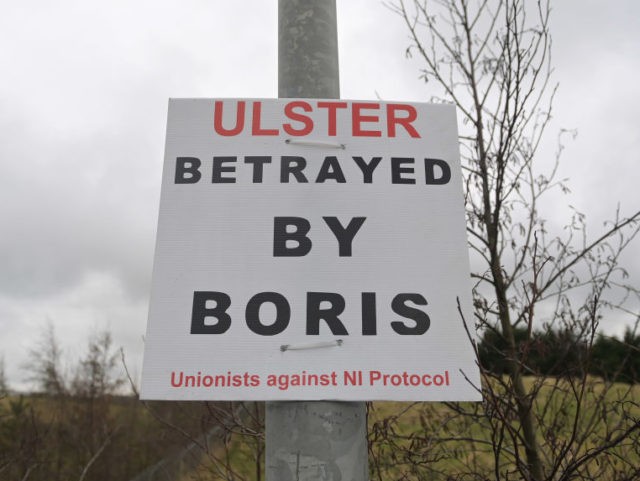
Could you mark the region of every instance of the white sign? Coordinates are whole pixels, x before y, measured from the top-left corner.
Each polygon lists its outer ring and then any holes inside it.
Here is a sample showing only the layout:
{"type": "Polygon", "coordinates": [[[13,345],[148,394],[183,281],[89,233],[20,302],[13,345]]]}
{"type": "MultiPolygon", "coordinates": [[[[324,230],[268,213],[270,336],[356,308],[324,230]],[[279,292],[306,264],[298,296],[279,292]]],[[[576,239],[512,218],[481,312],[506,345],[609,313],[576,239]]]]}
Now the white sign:
{"type": "Polygon", "coordinates": [[[332,100],[179,99],[170,101],[156,251],[142,381],[143,399],[237,400],[479,400],[479,373],[460,311],[472,325],[468,259],[455,112],[454,106],[332,100]]]}

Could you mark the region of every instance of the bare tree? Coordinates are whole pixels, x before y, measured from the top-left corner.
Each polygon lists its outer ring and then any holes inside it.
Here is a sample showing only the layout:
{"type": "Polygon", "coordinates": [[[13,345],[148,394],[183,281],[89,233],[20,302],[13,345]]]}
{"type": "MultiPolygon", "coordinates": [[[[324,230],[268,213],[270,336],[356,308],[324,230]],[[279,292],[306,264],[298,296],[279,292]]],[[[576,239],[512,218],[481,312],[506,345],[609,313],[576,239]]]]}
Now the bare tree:
{"type": "Polygon", "coordinates": [[[0,356],[0,399],[5,396],[9,394],[9,389],[8,382],[6,377],[5,366],[4,356],[0,356]]]}
{"type": "Polygon", "coordinates": [[[41,392],[51,395],[64,395],[67,391],[67,385],[62,366],[62,351],[55,334],[55,330],[52,323],[49,322],[43,332],[41,337],[34,348],[30,349],[27,362],[23,367],[29,374],[29,378],[41,392]]]}
{"type": "MultiPolygon", "coordinates": [[[[175,479],[188,474],[193,480],[227,480],[244,481],[250,479],[260,481],[264,476],[265,449],[264,418],[264,404],[255,402],[182,402],[162,401],[154,402],[142,401],[145,410],[161,425],[178,434],[187,443],[182,450],[149,467],[135,478],[135,481],[146,481],[157,472],[170,473],[175,479]],[[189,425],[196,425],[200,428],[196,431],[185,427],[189,425]]],[[[124,352],[121,350],[121,360],[134,397],[139,398],[139,393],[127,367],[124,352]]]]}
{"type": "MultiPolygon", "coordinates": [[[[506,345],[506,376],[499,376],[483,368],[483,405],[415,406],[405,412],[423,421],[424,431],[394,431],[401,418],[384,416],[374,425],[372,439],[379,458],[395,450],[394,470],[405,464],[404,474],[420,478],[427,472],[445,477],[451,465],[471,479],[511,479],[516,477],[535,481],[576,478],[634,479],[638,474],[633,458],[640,428],[632,389],[594,381],[587,374],[593,342],[605,309],[625,308],[610,295],[614,287],[636,297],[639,291],[625,282],[626,273],[620,265],[620,255],[639,231],[640,211],[625,216],[617,212],[604,231],[592,238],[588,236],[585,216],[574,211],[560,235],[551,230],[540,212],[540,200],[554,190],[567,193],[567,186],[556,178],[562,143],[553,159],[538,159],[538,150],[551,117],[551,108],[557,86],[552,84],[550,19],[550,8],[548,0],[398,0],[387,5],[405,21],[411,39],[407,54],[418,57],[423,65],[421,77],[432,90],[434,100],[455,103],[462,121],[460,137],[464,175],[467,228],[473,268],[476,327],[482,331],[493,331],[506,345]],[[580,371],[549,379],[530,369],[528,362],[534,347],[533,328],[572,332],[566,354],[581,352],[580,371]],[[516,329],[525,329],[524,342],[516,342],[516,329]],[[427,429],[429,419],[439,418],[437,429],[427,429]],[[444,460],[458,459],[459,463],[445,464],[444,460]]],[[[558,368],[563,366],[567,357],[557,357],[558,368]]],[[[372,464],[383,474],[380,458],[372,464]]]]}
{"type": "Polygon", "coordinates": [[[69,437],[73,439],[78,447],[78,452],[82,453],[87,460],[82,472],[80,479],[84,478],[88,471],[101,456],[105,457],[105,450],[120,427],[115,420],[112,411],[112,397],[125,382],[124,375],[119,372],[119,351],[113,345],[111,333],[106,329],[90,335],[88,342],[87,351],[79,361],[71,384],[70,391],[77,406],[74,412],[70,413],[74,428],[69,430],[69,437]]]}
{"type": "Polygon", "coordinates": [[[75,395],[82,398],[94,399],[113,394],[125,383],[125,376],[119,372],[119,351],[114,348],[111,334],[107,329],[93,335],[89,340],[87,353],[80,361],[72,383],[72,390],[75,395]]]}

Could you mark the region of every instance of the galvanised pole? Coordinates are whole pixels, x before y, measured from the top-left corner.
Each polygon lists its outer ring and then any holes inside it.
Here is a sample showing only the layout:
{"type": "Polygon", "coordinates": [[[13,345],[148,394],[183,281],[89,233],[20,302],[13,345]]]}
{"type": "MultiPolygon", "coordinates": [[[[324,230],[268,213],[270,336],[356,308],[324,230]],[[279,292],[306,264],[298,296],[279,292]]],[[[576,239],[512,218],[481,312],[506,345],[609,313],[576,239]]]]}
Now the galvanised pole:
{"type": "MultiPolygon", "coordinates": [[[[352,481],[366,481],[368,477],[366,431],[366,408],[363,402],[314,401],[310,402],[268,402],[266,406],[266,481],[301,481],[314,479],[352,481]]],[[[339,83],[336,0],[278,0],[278,94],[280,98],[321,98],[336,99],[340,98],[339,83]]]]}

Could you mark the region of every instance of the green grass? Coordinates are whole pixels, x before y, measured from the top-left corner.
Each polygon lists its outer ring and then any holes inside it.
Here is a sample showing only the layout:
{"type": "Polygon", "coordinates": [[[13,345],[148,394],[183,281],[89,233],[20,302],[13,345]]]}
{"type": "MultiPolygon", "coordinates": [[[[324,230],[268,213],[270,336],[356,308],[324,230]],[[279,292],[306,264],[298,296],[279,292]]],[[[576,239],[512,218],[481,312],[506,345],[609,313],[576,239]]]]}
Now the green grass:
{"type": "MultiPolygon", "coordinates": [[[[377,402],[371,404],[369,412],[370,469],[372,480],[446,480],[450,479],[473,480],[495,479],[497,474],[503,479],[523,479],[516,465],[516,452],[524,457],[522,447],[517,452],[507,430],[501,432],[498,412],[487,413],[487,403],[421,403],[377,402]]],[[[558,480],[563,472],[570,472],[574,479],[621,479],[622,473],[629,474],[640,465],[640,441],[637,430],[628,440],[597,455],[597,451],[636,423],[640,417],[640,387],[621,384],[606,384],[598,378],[589,378],[582,391],[566,379],[543,378],[528,378],[525,383],[528,392],[539,391],[534,403],[539,447],[546,475],[558,480]],[[584,456],[593,456],[589,461],[581,462],[584,456]]],[[[218,469],[229,463],[237,479],[255,480],[255,438],[236,435],[229,438],[226,446],[218,445],[209,456],[204,456],[198,475],[185,476],[182,480],[223,479],[218,469]],[[218,468],[214,467],[214,459],[218,460],[218,468]]],[[[515,413],[509,412],[505,420],[517,435],[518,425],[515,413]]],[[[502,400],[502,388],[495,386],[497,397],[502,400]]]]}
{"type": "MultiPolygon", "coordinates": [[[[516,453],[523,457],[522,447],[517,450],[508,429],[500,431],[500,427],[508,426],[518,436],[518,421],[514,412],[491,409],[491,403],[419,403],[377,402],[371,404],[369,412],[370,467],[372,480],[421,479],[437,480],[456,479],[467,480],[496,479],[496,472],[503,479],[522,479],[517,467],[516,453]]],[[[528,392],[539,392],[533,403],[537,429],[537,439],[546,475],[557,469],[552,479],[559,479],[562,472],[569,472],[577,479],[622,479],[621,473],[632,473],[640,464],[640,438],[637,430],[626,440],[600,454],[600,449],[614,442],[620,435],[640,422],[640,387],[621,384],[606,384],[598,378],[589,378],[583,389],[565,379],[527,378],[525,384],[528,392]]],[[[162,442],[180,449],[189,441],[166,426],[161,426],[136,400],[113,398],[106,414],[111,424],[124,426],[122,434],[113,440],[114,456],[120,456],[125,445],[127,455],[136,457],[140,467],[154,463],[159,453],[151,445],[168,436],[173,438],[172,443],[162,442]]],[[[224,479],[226,470],[232,469],[236,480],[256,480],[256,456],[263,449],[262,440],[254,435],[231,433],[224,439],[212,440],[210,453],[202,455],[198,469],[186,471],[183,481],[224,479]]],[[[61,405],[58,400],[42,396],[29,396],[23,401],[33,408],[36,418],[45,426],[60,421],[72,422],[82,411],[83,403],[69,398],[61,405]]],[[[197,405],[158,404],[159,415],[177,425],[191,424],[191,431],[196,435],[200,419],[205,419],[206,411],[196,412],[197,405]]],[[[0,399],[0,412],[6,415],[18,397],[0,399]]],[[[495,381],[492,385],[498,402],[505,401],[504,389],[495,381]]],[[[260,476],[264,479],[264,460],[262,456],[260,476]]],[[[49,449],[46,437],[41,449],[49,449]]]]}
{"type": "MultiPolygon", "coordinates": [[[[502,478],[518,479],[517,455],[524,456],[523,450],[516,451],[509,431],[499,429],[507,423],[518,436],[518,425],[515,412],[500,408],[489,415],[482,404],[462,403],[374,403],[370,413],[369,424],[373,457],[371,456],[372,479],[446,479],[457,476],[461,479],[478,479],[495,478],[498,472],[502,478]],[[499,421],[500,416],[504,416],[504,422],[499,421]]],[[[630,473],[640,465],[639,437],[637,431],[626,441],[601,453],[597,452],[603,447],[612,443],[628,429],[637,426],[640,415],[640,387],[621,384],[607,385],[598,379],[590,378],[582,390],[568,380],[529,378],[526,382],[527,391],[538,390],[534,406],[540,452],[546,474],[566,472],[585,479],[614,479],[622,472],[630,473]]],[[[505,398],[500,388],[495,386],[498,401],[502,403],[505,398]]]]}

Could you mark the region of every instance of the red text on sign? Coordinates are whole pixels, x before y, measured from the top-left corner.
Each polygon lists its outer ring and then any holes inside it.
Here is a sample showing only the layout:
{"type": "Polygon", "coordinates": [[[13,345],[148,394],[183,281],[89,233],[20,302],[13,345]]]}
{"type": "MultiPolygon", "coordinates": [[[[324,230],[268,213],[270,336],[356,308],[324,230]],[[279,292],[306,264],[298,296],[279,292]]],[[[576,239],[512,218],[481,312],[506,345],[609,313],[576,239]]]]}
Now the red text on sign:
{"type": "Polygon", "coordinates": [[[218,100],[214,102],[214,130],[217,135],[226,137],[239,135],[245,131],[252,136],[279,136],[282,130],[285,134],[298,137],[316,133],[333,137],[337,136],[337,123],[340,112],[344,112],[351,121],[351,131],[343,133],[356,137],[397,137],[401,129],[412,138],[421,138],[414,124],[417,119],[417,112],[414,106],[405,104],[366,102],[358,102],[324,101],[310,102],[303,100],[294,100],[285,104],[282,112],[283,120],[267,126],[263,114],[261,101],[250,101],[251,113],[249,117],[247,101],[241,100],[235,102],[218,100]]]}

